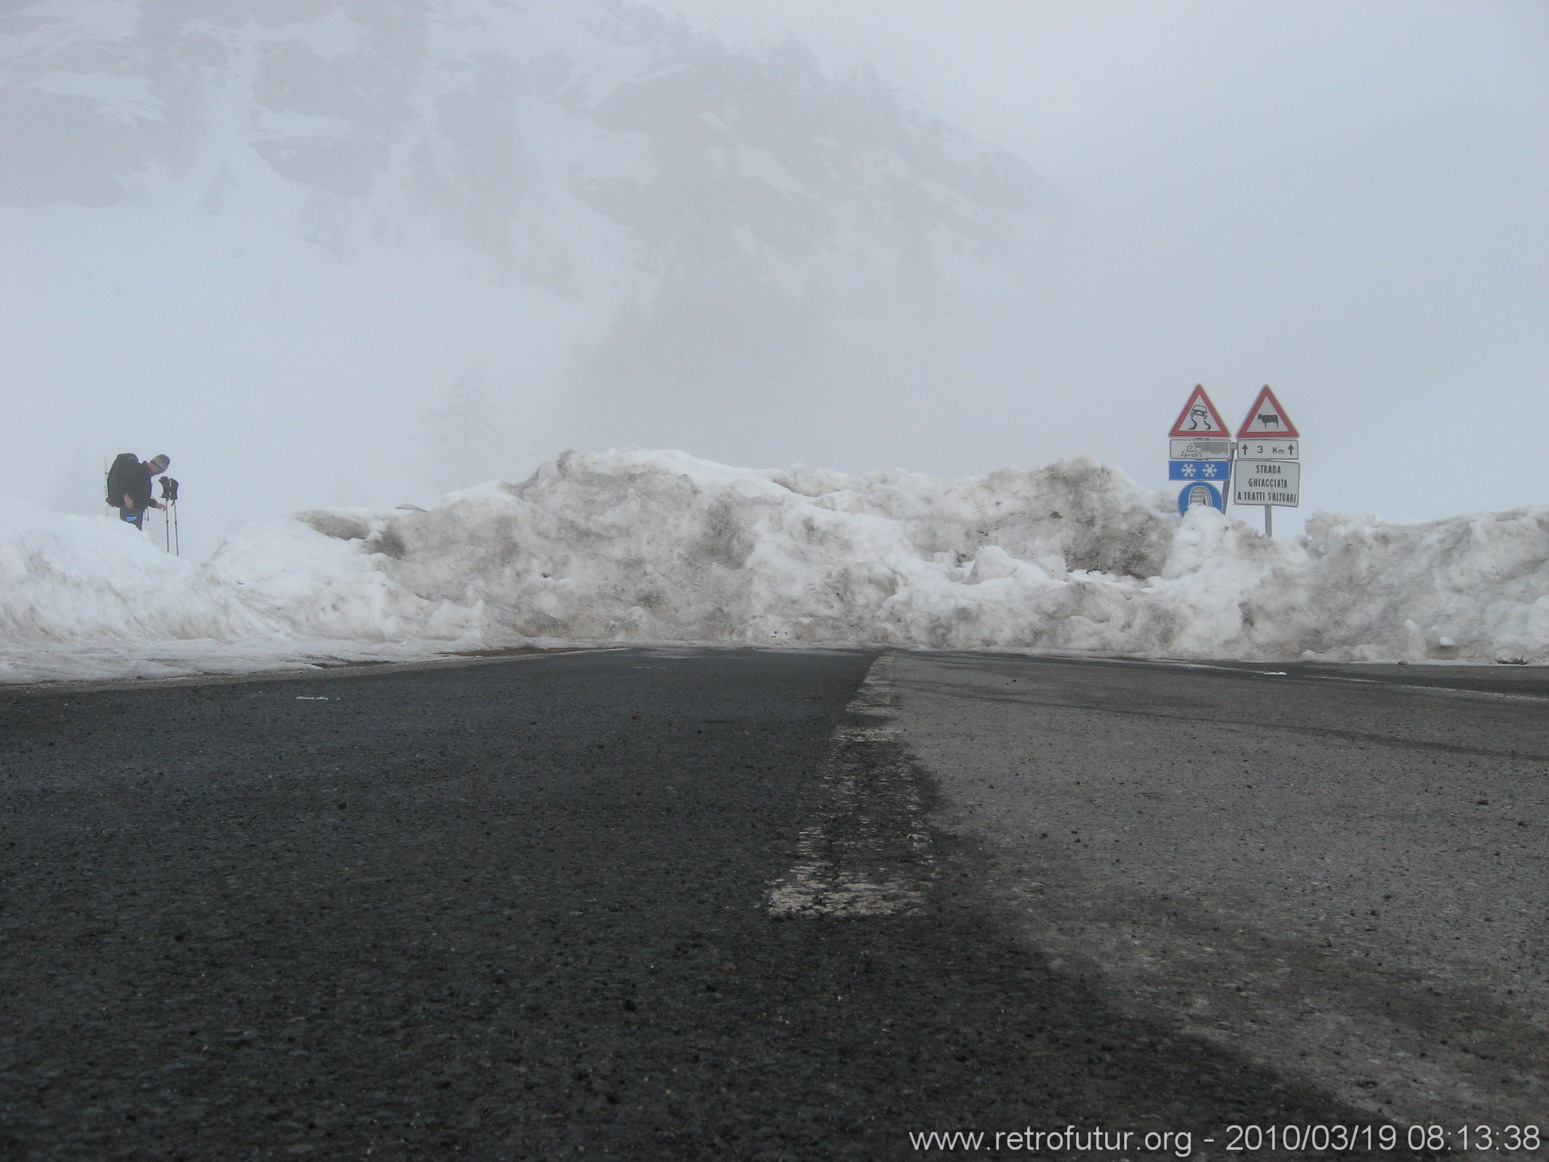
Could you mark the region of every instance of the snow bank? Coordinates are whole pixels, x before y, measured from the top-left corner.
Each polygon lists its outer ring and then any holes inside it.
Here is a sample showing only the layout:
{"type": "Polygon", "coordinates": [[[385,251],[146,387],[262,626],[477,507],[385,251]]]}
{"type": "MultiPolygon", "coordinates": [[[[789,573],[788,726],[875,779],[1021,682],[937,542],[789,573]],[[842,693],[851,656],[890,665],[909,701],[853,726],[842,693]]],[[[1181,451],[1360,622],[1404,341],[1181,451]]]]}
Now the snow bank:
{"type": "MultiPolygon", "coordinates": [[[[170,676],[194,673],[244,673],[313,666],[330,662],[424,657],[432,650],[416,643],[392,641],[370,631],[336,639],[306,630],[317,596],[292,585],[293,603],[284,610],[247,592],[246,582],[168,555],[154,539],[110,518],[60,515],[19,508],[0,519],[0,682],[170,676]]],[[[359,555],[288,521],[269,531],[269,547],[284,550],[266,558],[273,569],[294,578],[319,580],[318,594],[340,584],[359,555]]],[[[237,556],[263,552],[264,529],[255,528],[230,547],[237,556]]],[[[369,585],[350,585],[352,606],[369,585]]],[[[285,591],[276,583],[270,595],[285,591]]],[[[372,573],[366,560],[361,573],[372,573]]]]}
{"type": "Polygon", "coordinates": [[[168,557],[146,537],[105,520],[32,514],[0,523],[0,680],[261,669],[339,659],[403,658],[540,641],[876,644],[956,649],[1055,650],[1198,658],[1373,660],[1549,661],[1549,508],[1405,526],[1314,516],[1302,544],[1271,540],[1210,510],[1180,517],[1118,473],[1085,459],[944,484],[899,472],[854,478],[828,472],[739,470],[670,452],[564,455],[521,484],[493,483],[449,496],[434,511],[321,510],[247,526],[201,567],[168,557]]]}

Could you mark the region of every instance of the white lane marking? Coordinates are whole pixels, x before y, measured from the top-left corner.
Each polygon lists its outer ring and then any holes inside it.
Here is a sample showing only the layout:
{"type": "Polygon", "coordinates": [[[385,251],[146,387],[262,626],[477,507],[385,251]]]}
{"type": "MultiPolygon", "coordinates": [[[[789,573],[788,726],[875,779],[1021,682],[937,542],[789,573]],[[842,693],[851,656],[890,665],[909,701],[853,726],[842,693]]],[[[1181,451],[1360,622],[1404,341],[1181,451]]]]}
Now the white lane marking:
{"type": "Polygon", "coordinates": [[[848,720],[834,729],[821,778],[822,805],[815,820],[798,834],[794,866],[768,891],[767,906],[771,914],[782,917],[873,917],[918,913],[925,909],[928,885],[934,873],[934,855],[918,791],[894,722],[896,699],[890,681],[893,655],[884,653],[873,664],[845,713],[848,720]]]}

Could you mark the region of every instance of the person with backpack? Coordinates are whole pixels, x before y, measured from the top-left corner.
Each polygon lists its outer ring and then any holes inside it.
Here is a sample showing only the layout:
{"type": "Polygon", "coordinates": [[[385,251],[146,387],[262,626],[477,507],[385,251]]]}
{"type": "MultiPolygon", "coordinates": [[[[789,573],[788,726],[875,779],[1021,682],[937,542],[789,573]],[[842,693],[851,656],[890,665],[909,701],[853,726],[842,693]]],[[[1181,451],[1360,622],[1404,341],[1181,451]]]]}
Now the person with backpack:
{"type": "Polygon", "coordinates": [[[170,458],[164,454],[142,463],[132,452],[117,455],[108,473],[106,501],[109,505],[119,509],[121,519],[143,531],[143,521],[147,510],[152,507],[165,510],[165,505],[153,499],[151,482],[153,477],[166,471],[170,464],[170,458]]]}

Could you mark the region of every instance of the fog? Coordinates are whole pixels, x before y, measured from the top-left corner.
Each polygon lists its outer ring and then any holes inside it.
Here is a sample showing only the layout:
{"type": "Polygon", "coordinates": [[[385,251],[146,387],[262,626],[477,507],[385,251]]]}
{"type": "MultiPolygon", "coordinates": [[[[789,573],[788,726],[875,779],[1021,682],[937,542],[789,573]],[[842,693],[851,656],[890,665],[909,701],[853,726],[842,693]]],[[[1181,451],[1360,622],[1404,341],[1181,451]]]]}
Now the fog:
{"type": "MultiPolygon", "coordinates": [[[[939,114],[1031,160],[1064,194],[1057,256],[1027,293],[1024,343],[1005,343],[1006,383],[1024,388],[1002,414],[1035,459],[1049,455],[1051,437],[1116,464],[1147,485],[1164,469],[1161,437],[1193,383],[1204,383],[1231,426],[1240,422],[1259,385],[1270,382],[1303,434],[1303,507],[1410,520],[1544,502],[1549,493],[1549,462],[1533,449],[1549,423],[1549,327],[1549,9],[1537,3],[1098,2],[1038,4],[992,0],[963,5],[907,0],[880,6],[756,0],[729,6],[689,0],[672,7],[748,39],[795,28],[830,68],[864,56],[892,81],[919,91],[939,114]],[[1468,447],[1489,447],[1488,464],[1458,455],[1468,447]]],[[[1006,449],[1004,430],[981,441],[980,450],[1006,449]]]]}
{"type": "Polygon", "coordinates": [[[0,23],[0,260],[4,262],[3,449],[20,495],[61,512],[101,512],[100,474],[116,451],[172,456],[184,552],[202,556],[245,519],[326,505],[432,504],[447,489],[526,476],[564,449],[672,448],[737,466],[909,471],[949,479],[1087,454],[1149,488],[1166,489],[1167,430],[1197,382],[1235,427],[1262,384],[1271,384],[1303,436],[1302,508],[1277,513],[1276,532],[1293,536],[1314,510],[1419,520],[1546,501],[1549,345],[1549,13],[1538,3],[945,3],[678,2],[657,20],[634,5],[446,0],[399,11],[358,0],[47,2],[6,5],[0,23]]]}

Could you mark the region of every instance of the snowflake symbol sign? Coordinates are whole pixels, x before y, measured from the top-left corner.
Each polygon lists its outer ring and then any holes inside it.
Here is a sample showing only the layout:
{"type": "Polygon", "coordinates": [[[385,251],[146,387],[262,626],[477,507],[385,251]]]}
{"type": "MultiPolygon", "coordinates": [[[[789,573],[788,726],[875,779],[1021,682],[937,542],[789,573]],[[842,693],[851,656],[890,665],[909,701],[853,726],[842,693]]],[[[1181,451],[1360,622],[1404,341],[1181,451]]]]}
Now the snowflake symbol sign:
{"type": "Polygon", "coordinates": [[[1182,475],[1186,478],[1191,478],[1195,476],[1196,472],[1196,466],[1192,464],[1187,464],[1182,469],[1182,475]]]}
{"type": "Polygon", "coordinates": [[[1203,474],[1208,478],[1215,478],[1218,472],[1217,466],[1213,464],[1207,464],[1203,466],[1203,474]]]}

